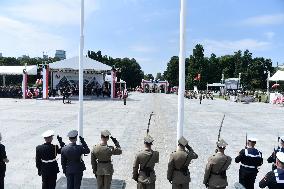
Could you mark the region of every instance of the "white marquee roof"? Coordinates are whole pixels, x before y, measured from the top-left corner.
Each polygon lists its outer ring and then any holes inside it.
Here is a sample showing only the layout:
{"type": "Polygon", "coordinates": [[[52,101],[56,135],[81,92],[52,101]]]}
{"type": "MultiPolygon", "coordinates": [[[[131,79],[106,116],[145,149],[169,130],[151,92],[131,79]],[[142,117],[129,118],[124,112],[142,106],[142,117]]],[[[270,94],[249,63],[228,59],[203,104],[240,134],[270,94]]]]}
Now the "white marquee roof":
{"type": "MultiPolygon", "coordinates": [[[[23,73],[24,68],[25,70],[25,66],[0,66],[0,75],[22,75],[23,73]]],[[[28,75],[37,75],[37,66],[35,65],[31,66],[26,66],[26,70],[28,75]]]]}
{"type": "Polygon", "coordinates": [[[284,81],[284,71],[279,70],[268,80],[271,81],[284,81]]]}
{"type": "MultiPolygon", "coordinates": [[[[49,64],[49,67],[52,71],[52,69],[59,70],[63,69],[74,70],[79,70],[79,57],[77,56],[72,58],[59,61],[52,63],[49,64]]],[[[88,57],[83,56],[83,66],[84,70],[104,71],[108,71],[112,69],[111,67],[102,63],[92,59],[88,57]]]]}

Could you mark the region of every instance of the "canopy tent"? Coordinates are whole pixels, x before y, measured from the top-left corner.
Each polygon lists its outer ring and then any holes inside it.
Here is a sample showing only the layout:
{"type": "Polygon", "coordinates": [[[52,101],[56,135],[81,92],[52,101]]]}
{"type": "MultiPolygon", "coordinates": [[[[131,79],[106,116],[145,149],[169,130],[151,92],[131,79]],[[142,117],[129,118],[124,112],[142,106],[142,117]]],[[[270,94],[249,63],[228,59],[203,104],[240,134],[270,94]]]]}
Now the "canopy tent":
{"type": "MultiPolygon", "coordinates": [[[[69,59],[66,59],[52,63],[49,64],[49,69],[54,70],[78,70],[79,68],[79,63],[78,65],[79,59],[79,57],[77,56],[69,59]]],[[[84,70],[103,71],[110,71],[112,68],[109,66],[92,59],[84,56],[83,59],[83,66],[84,70]]]]}
{"type": "Polygon", "coordinates": [[[225,87],[225,84],[218,83],[215,83],[211,84],[207,84],[208,87],[225,87]]]}
{"type": "Polygon", "coordinates": [[[278,70],[269,80],[270,81],[284,81],[284,71],[282,71],[278,70]]]}
{"type": "MultiPolygon", "coordinates": [[[[0,66],[0,75],[23,75],[23,71],[25,68],[25,66],[0,66]]],[[[37,66],[35,65],[31,66],[26,66],[26,70],[28,75],[37,75],[37,66]]]]}
{"type": "MultiPolygon", "coordinates": [[[[105,81],[110,83],[112,80],[112,76],[110,75],[105,75],[105,81]]],[[[124,80],[120,79],[120,82],[117,82],[117,77],[115,77],[116,84],[117,83],[126,83],[124,80]]]]}

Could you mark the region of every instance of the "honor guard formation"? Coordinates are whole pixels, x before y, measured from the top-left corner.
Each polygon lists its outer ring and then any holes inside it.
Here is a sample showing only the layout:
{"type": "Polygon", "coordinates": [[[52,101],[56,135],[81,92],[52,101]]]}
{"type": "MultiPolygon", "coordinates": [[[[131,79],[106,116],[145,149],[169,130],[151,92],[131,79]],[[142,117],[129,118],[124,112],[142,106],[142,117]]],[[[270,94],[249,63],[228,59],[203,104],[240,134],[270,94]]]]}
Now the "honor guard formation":
{"type": "MultiPolygon", "coordinates": [[[[122,149],[117,139],[113,137],[109,131],[105,130],[101,132],[101,141],[90,150],[83,137],[79,136],[80,144],[77,144],[78,135],[78,131],[74,130],[70,131],[67,136],[69,139],[69,144],[65,144],[60,136],[56,136],[60,146],[52,144],[55,131],[49,130],[42,134],[45,143],[36,147],[36,167],[38,170],[38,175],[42,177],[42,189],[56,189],[57,174],[60,172],[58,164],[58,155],[61,155],[61,159],[62,171],[65,175],[67,179],[67,189],[80,189],[84,171],[87,167],[82,158],[91,152],[91,165],[97,184],[97,189],[110,189],[114,170],[112,162],[112,155],[122,155],[122,149]],[[109,139],[113,140],[114,146],[108,144],[109,139]]],[[[188,189],[191,178],[189,170],[189,166],[192,160],[199,157],[190,146],[188,141],[182,136],[178,141],[177,150],[171,153],[169,159],[167,173],[167,178],[173,189],[188,189]]],[[[155,166],[159,161],[159,152],[152,149],[154,140],[148,133],[144,139],[144,149],[137,153],[134,160],[132,177],[137,183],[137,189],[154,189],[156,180],[155,166]]],[[[240,189],[254,189],[255,181],[259,168],[263,163],[262,153],[255,148],[257,139],[249,136],[246,140],[245,148],[241,150],[235,160],[236,163],[240,163],[239,174],[239,182],[235,183],[235,188],[240,189]]],[[[228,144],[223,139],[219,139],[216,144],[217,149],[215,154],[208,158],[205,170],[203,182],[206,188],[213,189],[225,189],[228,185],[226,173],[232,162],[232,158],[224,154],[228,144]]],[[[280,145],[267,160],[269,163],[273,163],[272,171],[268,172],[259,183],[259,188],[280,189],[284,189],[284,136],[278,138],[280,145]]],[[[7,157],[4,145],[0,143],[0,189],[4,189],[4,181],[6,166],[9,161],[7,157]]],[[[0,132],[0,141],[1,143],[2,137],[0,132]]]]}

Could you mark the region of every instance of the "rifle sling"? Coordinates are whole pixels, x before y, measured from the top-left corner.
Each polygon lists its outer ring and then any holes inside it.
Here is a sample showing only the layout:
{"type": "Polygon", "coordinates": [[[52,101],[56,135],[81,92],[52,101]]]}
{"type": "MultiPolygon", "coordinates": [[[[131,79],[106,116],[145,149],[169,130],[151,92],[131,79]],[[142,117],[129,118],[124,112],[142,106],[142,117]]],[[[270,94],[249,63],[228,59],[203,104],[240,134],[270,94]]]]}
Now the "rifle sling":
{"type": "Polygon", "coordinates": [[[147,165],[152,158],[154,152],[152,153],[151,154],[147,161],[143,167],[142,169],[139,170],[144,170],[147,166],[147,165]]]}

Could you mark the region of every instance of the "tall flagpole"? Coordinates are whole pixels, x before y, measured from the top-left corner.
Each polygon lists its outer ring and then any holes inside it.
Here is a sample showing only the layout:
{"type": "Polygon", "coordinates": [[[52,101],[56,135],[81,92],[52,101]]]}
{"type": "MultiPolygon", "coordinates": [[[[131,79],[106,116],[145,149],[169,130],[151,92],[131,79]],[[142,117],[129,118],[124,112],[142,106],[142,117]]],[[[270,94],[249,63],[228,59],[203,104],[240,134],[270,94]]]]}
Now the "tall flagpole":
{"type": "Polygon", "coordinates": [[[178,141],[180,137],[183,136],[184,118],[184,102],[185,82],[185,46],[186,36],[185,31],[186,25],[185,27],[186,21],[185,22],[186,12],[186,0],[181,0],[180,20],[180,43],[179,62],[179,79],[178,98],[178,113],[177,132],[177,139],[178,141]]]}
{"type": "Polygon", "coordinates": [[[80,17],[81,15],[80,28],[80,42],[79,59],[79,109],[78,130],[78,134],[79,136],[83,136],[83,68],[83,58],[84,40],[84,0],[81,0],[81,12],[80,17]]]}

